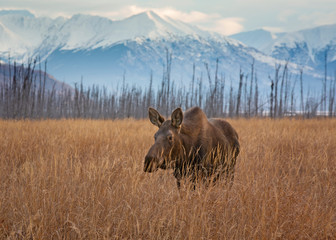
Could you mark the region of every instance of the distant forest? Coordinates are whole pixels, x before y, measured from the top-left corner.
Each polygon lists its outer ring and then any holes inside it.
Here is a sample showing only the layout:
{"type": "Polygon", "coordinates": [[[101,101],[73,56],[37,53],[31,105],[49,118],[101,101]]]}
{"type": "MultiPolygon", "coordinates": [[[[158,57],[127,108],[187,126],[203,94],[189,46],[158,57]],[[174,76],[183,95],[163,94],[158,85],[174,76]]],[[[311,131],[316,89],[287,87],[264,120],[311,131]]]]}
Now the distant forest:
{"type": "Polygon", "coordinates": [[[167,51],[164,69],[160,87],[154,89],[152,76],[149,76],[148,86],[137,87],[128,85],[124,76],[122,84],[116,89],[109,91],[104,87],[100,86],[85,87],[82,82],[70,88],[67,86],[46,88],[46,81],[47,64],[43,65],[37,63],[37,59],[31,60],[24,64],[13,63],[14,68],[4,69],[5,65],[0,65],[0,76],[4,76],[0,83],[0,119],[53,119],[70,118],[101,119],[146,118],[148,113],[148,107],[155,107],[158,111],[167,116],[178,106],[185,110],[193,106],[199,106],[204,110],[208,117],[227,117],[231,118],[242,117],[246,118],[255,117],[268,117],[272,118],[293,117],[310,118],[320,116],[336,117],[336,108],[335,104],[336,82],[336,76],[332,79],[327,76],[327,69],[325,69],[325,75],[321,82],[321,89],[317,90],[319,94],[304,91],[303,80],[303,71],[294,81],[288,71],[287,64],[275,64],[274,76],[268,76],[270,84],[268,92],[260,92],[258,85],[258,80],[253,61],[250,73],[238,72],[237,77],[238,84],[234,86],[224,78],[218,76],[218,59],[215,64],[215,73],[211,75],[208,63],[204,63],[205,76],[195,76],[195,64],[193,68],[193,75],[188,86],[178,87],[171,78],[171,72],[172,54],[167,51]],[[44,67],[44,72],[40,70],[44,67]]]}

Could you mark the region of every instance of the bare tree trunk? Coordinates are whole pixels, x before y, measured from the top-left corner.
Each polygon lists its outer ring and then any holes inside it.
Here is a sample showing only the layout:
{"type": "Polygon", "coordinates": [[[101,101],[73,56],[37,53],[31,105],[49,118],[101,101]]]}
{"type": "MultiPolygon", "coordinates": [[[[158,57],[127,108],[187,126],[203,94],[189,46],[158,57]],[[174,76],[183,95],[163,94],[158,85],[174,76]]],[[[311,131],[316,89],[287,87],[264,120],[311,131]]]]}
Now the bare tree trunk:
{"type": "Polygon", "coordinates": [[[41,106],[42,104],[41,112],[41,116],[44,117],[45,99],[45,89],[46,85],[47,73],[47,59],[45,62],[44,75],[43,80],[42,95],[41,106]]]}
{"type": "Polygon", "coordinates": [[[224,106],[225,102],[224,104],[225,98],[225,77],[221,76],[221,95],[220,93],[221,99],[220,98],[221,106],[221,116],[223,116],[224,118],[225,112],[224,106]]]}
{"type": "Polygon", "coordinates": [[[301,104],[301,113],[304,117],[305,113],[304,99],[303,94],[303,69],[301,69],[300,72],[300,88],[301,104]]]}
{"type": "Polygon", "coordinates": [[[215,78],[215,83],[214,90],[212,95],[213,101],[213,105],[212,109],[214,116],[218,116],[216,114],[217,111],[218,113],[218,66],[219,60],[217,57],[216,61],[215,78]]]}
{"type": "Polygon", "coordinates": [[[292,88],[291,95],[291,116],[295,111],[295,101],[294,97],[295,91],[296,80],[295,80],[292,88]]]}
{"type": "Polygon", "coordinates": [[[253,61],[251,65],[251,75],[250,86],[250,90],[248,100],[248,116],[250,119],[251,115],[251,109],[252,101],[253,89],[253,85],[254,69],[254,63],[255,61],[253,57],[253,61]]]}
{"type": "Polygon", "coordinates": [[[281,117],[283,116],[283,92],[285,77],[287,73],[287,69],[288,61],[287,61],[284,67],[283,72],[281,83],[280,90],[280,96],[279,111],[278,116],[281,117]]]}
{"type": "Polygon", "coordinates": [[[190,105],[193,106],[194,106],[194,90],[195,74],[195,63],[193,63],[193,72],[192,76],[191,91],[191,96],[190,105]]]}
{"type": "Polygon", "coordinates": [[[273,112],[273,95],[274,85],[274,81],[269,77],[271,81],[271,87],[270,102],[270,117],[272,118],[274,117],[273,112]]]}
{"type": "Polygon", "coordinates": [[[259,107],[258,106],[259,98],[258,93],[259,95],[258,88],[258,80],[256,75],[255,77],[255,95],[254,99],[255,109],[255,116],[258,116],[259,107]]]}
{"type": "Polygon", "coordinates": [[[278,66],[276,64],[275,68],[275,86],[274,93],[275,91],[274,98],[274,112],[273,116],[276,118],[278,115],[278,89],[279,75],[279,71],[281,67],[280,63],[278,66]]]}
{"type": "Polygon", "coordinates": [[[333,115],[333,108],[335,99],[336,89],[336,73],[335,71],[334,81],[330,81],[329,94],[329,109],[328,113],[329,117],[332,117],[333,115]]]}
{"type": "Polygon", "coordinates": [[[153,74],[151,70],[150,79],[149,87],[148,91],[146,109],[147,109],[151,106],[152,102],[152,90],[153,74]]]}
{"type": "Polygon", "coordinates": [[[213,111],[214,97],[213,93],[214,93],[211,76],[210,73],[209,67],[207,63],[204,63],[207,73],[209,84],[209,99],[208,99],[209,101],[207,105],[208,109],[205,110],[208,112],[209,117],[212,117],[213,115],[213,111]]]}
{"type": "Polygon", "coordinates": [[[239,84],[237,99],[236,112],[236,117],[239,117],[240,107],[241,93],[243,81],[244,75],[241,70],[240,68],[240,70],[239,79],[240,77],[239,84]]]}
{"type": "Polygon", "coordinates": [[[203,82],[202,84],[203,80],[202,74],[201,72],[201,76],[199,80],[199,87],[198,92],[199,96],[198,101],[198,105],[201,109],[202,108],[203,94],[202,88],[203,82]]]}
{"type": "Polygon", "coordinates": [[[230,89],[229,102],[229,117],[233,117],[234,109],[234,103],[233,96],[233,92],[232,81],[231,83],[230,89]]]}
{"type": "Polygon", "coordinates": [[[287,112],[288,110],[288,99],[290,88],[290,80],[291,76],[290,78],[291,75],[288,74],[288,68],[287,68],[285,80],[285,89],[284,104],[284,112],[287,112]]]}
{"type": "Polygon", "coordinates": [[[244,116],[247,117],[248,115],[248,103],[247,88],[248,77],[247,74],[245,78],[244,89],[244,116]]]}
{"type": "Polygon", "coordinates": [[[327,67],[328,53],[328,49],[326,49],[325,54],[325,71],[323,85],[323,104],[322,102],[323,108],[323,115],[326,116],[326,114],[325,114],[327,110],[327,67]]]}
{"type": "Polygon", "coordinates": [[[167,80],[167,86],[166,103],[166,115],[167,117],[170,111],[170,79],[171,69],[172,57],[172,53],[169,54],[169,52],[167,48],[166,49],[166,54],[167,68],[166,72],[167,80]]]}

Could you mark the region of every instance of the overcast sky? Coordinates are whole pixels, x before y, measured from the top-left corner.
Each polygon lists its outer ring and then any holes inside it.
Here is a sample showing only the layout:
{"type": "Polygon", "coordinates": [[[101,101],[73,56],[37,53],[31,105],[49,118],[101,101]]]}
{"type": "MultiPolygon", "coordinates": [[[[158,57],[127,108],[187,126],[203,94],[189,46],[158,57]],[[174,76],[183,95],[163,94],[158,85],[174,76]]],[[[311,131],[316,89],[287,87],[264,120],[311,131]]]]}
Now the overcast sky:
{"type": "Polygon", "coordinates": [[[169,16],[198,26],[204,29],[216,31],[226,35],[263,28],[268,30],[277,31],[292,31],[322,25],[336,23],[336,0],[221,0],[133,0],[122,0],[118,1],[114,0],[0,0],[0,9],[27,9],[37,16],[46,16],[55,17],[59,16],[70,17],[74,14],[80,13],[85,14],[99,15],[113,19],[120,19],[148,10],[153,10],[159,14],[169,16]]]}

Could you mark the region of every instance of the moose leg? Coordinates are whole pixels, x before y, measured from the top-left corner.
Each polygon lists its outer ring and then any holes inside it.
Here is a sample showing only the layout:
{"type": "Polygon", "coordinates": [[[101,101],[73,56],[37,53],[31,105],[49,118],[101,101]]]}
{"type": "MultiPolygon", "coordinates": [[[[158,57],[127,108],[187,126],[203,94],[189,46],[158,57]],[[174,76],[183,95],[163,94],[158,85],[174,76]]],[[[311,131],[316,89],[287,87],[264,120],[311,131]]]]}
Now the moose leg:
{"type": "Polygon", "coordinates": [[[235,167],[236,161],[236,157],[237,156],[233,157],[231,164],[228,167],[226,174],[226,178],[227,184],[228,182],[231,189],[232,186],[234,181],[235,167]]]}
{"type": "Polygon", "coordinates": [[[182,176],[180,168],[176,167],[174,170],[174,176],[176,179],[177,187],[179,191],[181,187],[181,182],[182,176]]]}
{"type": "Polygon", "coordinates": [[[181,187],[180,179],[177,179],[176,183],[177,181],[177,187],[179,191],[181,187]]]}
{"type": "Polygon", "coordinates": [[[229,183],[229,187],[231,188],[233,184],[234,180],[234,175],[235,171],[234,167],[228,171],[227,176],[227,180],[229,183]]]}
{"type": "Polygon", "coordinates": [[[219,180],[222,174],[222,172],[219,172],[215,174],[215,177],[213,177],[212,182],[213,184],[216,183],[217,180],[219,180]]]}
{"type": "Polygon", "coordinates": [[[238,140],[235,144],[235,147],[233,151],[233,156],[229,170],[230,178],[230,188],[232,185],[234,180],[234,176],[235,170],[236,160],[239,154],[240,150],[240,146],[238,140]]]}

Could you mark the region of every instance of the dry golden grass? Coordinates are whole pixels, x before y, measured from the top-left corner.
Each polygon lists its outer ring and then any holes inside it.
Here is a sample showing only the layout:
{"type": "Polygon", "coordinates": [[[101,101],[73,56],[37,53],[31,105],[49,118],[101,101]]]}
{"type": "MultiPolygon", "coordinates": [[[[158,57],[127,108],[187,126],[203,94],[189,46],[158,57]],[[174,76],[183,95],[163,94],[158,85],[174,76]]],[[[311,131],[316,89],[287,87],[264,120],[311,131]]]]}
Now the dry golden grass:
{"type": "Polygon", "coordinates": [[[100,121],[81,120],[13,121],[0,121],[0,239],[181,239],[336,239],[336,120],[262,120],[258,119],[246,120],[229,120],[240,135],[241,151],[236,168],[235,182],[230,190],[222,182],[210,188],[198,187],[194,192],[184,188],[180,197],[171,171],[160,171],[150,174],[142,172],[144,157],[153,140],[153,134],[157,129],[146,120],[100,121]]]}

